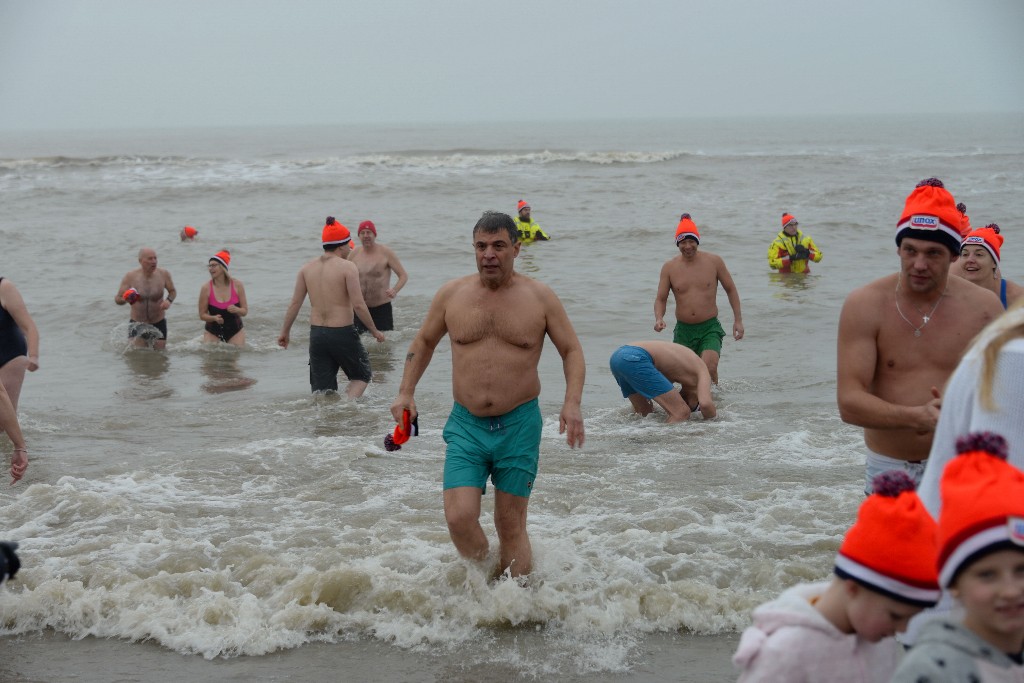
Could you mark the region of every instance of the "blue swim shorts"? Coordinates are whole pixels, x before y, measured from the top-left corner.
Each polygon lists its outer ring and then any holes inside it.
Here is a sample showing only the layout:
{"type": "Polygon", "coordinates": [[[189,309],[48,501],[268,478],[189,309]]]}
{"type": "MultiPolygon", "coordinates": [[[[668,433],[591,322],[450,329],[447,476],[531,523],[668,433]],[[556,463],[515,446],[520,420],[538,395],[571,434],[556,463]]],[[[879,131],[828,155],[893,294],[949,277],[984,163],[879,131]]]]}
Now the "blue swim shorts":
{"type": "Polygon", "coordinates": [[[469,486],[480,488],[482,495],[486,490],[486,482],[489,475],[495,488],[507,493],[529,498],[538,469],[540,444],[543,421],[536,397],[501,416],[483,417],[475,416],[459,403],[455,403],[443,431],[443,438],[447,445],[444,472],[444,489],[469,486]]]}
{"type": "Polygon", "coordinates": [[[674,385],[660,372],[656,368],[649,352],[639,346],[625,345],[615,351],[610,358],[610,365],[613,376],[617,382],[624,398],[639,393],[648,400],[674,390],[674,385]]]}

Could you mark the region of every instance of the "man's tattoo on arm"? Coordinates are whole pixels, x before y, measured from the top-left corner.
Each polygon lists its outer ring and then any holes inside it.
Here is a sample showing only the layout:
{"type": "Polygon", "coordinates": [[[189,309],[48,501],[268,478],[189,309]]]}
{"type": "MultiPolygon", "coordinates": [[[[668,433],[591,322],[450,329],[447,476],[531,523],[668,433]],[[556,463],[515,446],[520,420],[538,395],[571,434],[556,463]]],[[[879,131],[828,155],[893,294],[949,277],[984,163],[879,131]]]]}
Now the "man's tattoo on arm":
{"type": "Polygon", "coordinates": [[[415,354],[413,353],[408,353],[405,360],[406,360],[407,363],[412,361],[412,358],[413,360],[415,354]]]}

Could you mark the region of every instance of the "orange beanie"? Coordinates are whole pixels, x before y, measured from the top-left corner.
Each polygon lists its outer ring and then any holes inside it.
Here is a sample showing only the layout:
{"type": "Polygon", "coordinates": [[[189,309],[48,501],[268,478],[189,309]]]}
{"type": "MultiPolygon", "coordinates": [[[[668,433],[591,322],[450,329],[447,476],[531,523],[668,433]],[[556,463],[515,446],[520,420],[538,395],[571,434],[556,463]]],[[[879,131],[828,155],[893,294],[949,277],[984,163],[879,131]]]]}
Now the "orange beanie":
{"type": "Polygon", "coordinates": [[[683,213],[677,226],[675,237],[675,244],[677,245],[684,239],[689,238],[695,240],[699,246],[700,237],[698,229],[688,213],[683,213]]]}
{"type": "Polygon", "coordinates": [[[231,258],[230,252],[226,249],[224,249],[216,254],[210,258],[210,261],[217,261],[227,270],[229,266],[231,258]]]}
{"type": "Polygon", "coordinates": [[[962,202],[956,205],[957,210],[961,213],[960,230],[961,236],[964,237],[972,230],[969,216],[966,214],[967,206],[962,202]]]}
{"type": "Polygon", "coordinates": [[[349,230],[332,216],[328,216],[325,223],[322,233],[322,245],[326,245],[343,244],[351,240],[351,236],[349,230]]]}
{"type": "Polygon", "coordinates": [[[955,254],[959,253],[962,236],[960,230],[963,215],[957,208],[954,198],[944,187],[942,181],[936,178],[929,178],[921,181],[907,197],[902,215],[897,225],[896,244],[900,245],[904,237],[932,241],[942,244],[955,254]]]}
{"type": "Polygon", "coordinates": [[[983,228],[971,231],[965,238],[962,246],[977,245],[983,246],[990,254],[998,267],[1000,259],[1000,252],[1004,239],[1001,235],[999,225],[992,223],[983,228]]]}
{"type": "Polygon", "coordinates": [[[1002,436],[989,432],[980,432],[961,437],[956,442],[958,456],[945,466],[940,484],[942,506],[938,526],[939,554],[939,577],[942,587],[948,587],[961,569],[988,553],[1012,546],[1024,552],[1024,473],[1006,462],[1008,444],[1002,436]]]}
{"type": "Polygon", "coordinates": [[[197,229],[192,226],[185,225],[181,231],[181,235],[182,239],[192,239],[196,237],[198,233],[197,229]]]}
{"type": "Polygon", "coordinates": [[[791,223],[795,223],[797,222],[794,216],[788,213],[784,213],[781,220],[783,229],[791,223]]]}
{"type": "Polygon", "coordinates": [[[835,560],[835,573],[842,578],[851,579],[891,598],[914,605],[931,606],[940,598],[936,565],[937,551],[935,523],[914,490],[914,482],[905,472],[895,470],[881,473],[872,482],[874,492],[862,503],[855,523],[847,532],[835,560]]]}
{"type": "Polygon", "coordinates": [[[530,208],[530,206],[526,201],[522,199],[518,201],[517,206],[517,212],[521,212],[524,208],[530,208]]]}

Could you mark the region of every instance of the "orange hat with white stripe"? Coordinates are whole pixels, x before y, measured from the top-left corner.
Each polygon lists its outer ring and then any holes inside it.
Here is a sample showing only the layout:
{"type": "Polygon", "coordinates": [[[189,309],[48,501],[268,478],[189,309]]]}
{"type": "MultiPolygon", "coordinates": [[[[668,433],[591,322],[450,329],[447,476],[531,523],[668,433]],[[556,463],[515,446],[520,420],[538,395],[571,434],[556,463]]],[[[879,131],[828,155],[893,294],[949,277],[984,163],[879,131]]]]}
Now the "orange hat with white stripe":
{"type": "Polygon", "coordinates": [[[992,223],[984,227],[970,232],[964,239],[962,246],[983,246],[990,254],[998,267],[1000,258],[1000,252],[1004,239],[1000,234],[1001,230],[997,224],[992,223]]]}
{"type": "Polygon", "coordinates": [[[524,208],[531,208],[529,204],[524,200],[523,201],[522,199],[518,201],[517,206],[517,212],[521,212],[524,208]]]}
{"type": "Polygon", "coordinates": [[[904,210],[897,224],[896,243],[898,247],[905,237],[936,242],[945,246],[954,254],[959,253],[962,236],[960,231],[963,214],[958,210],[953,196],[946,190],[942,181],[936,178],[929,178],[919,182],[906,200],[904,210]]]}
{"type": "Polygon", "coordinates": [[[230,252],[226,249],[219,252],[213,256],[208,260],[215,261],[219,263],[227,270],[229,266],[231,258],[230,252]]]}
{"type": "Polygon", "coordinates": [[[675,244],[677,245],[683,240],[688,238],[695,240],[699,246],[700,238],[698,228],[692,220],[689,213],[683,213],[677,226],[675,237],[675,244]]]}
{"type": "Polygon", "coordinates": [[[781,220],[783,229],[792,223],[793,225],[798,223],[795,217],[788,213],[783,213],[781,220]]]}
{"type": "Polygon", "coordinates": [[[1007,462],[1008,447],[1004,437],[990,432],[976,432],[959,438],[956,444],[958,456],[948,463],[943,471],[940,487],[942,505],[938,525],[939,556],[938,561],[940,584],[948,588],[961,570],[987,554],[1009,548],[1024,551],[1024,473],[1007,462]]]}
{"type": "Polygon", "coordinates": [[[351,241],[351,235],[349,230],[332,216],[328,216],[322,231],[322,245],[326,246],[331,245],[340,245],[351,241]]]}
{"type": "Polygon", "coordinates": [[[182,240],[194,239],[198,233],[197,229],[192,226],[185,225],[180,232],[180,236],[182,240]]]}
{"type": "Polygon", "coordinates": [[[841,578],[853,580],[877,592],[905,603],[922,606],[934,605],[941,595],[938,584],[936,525],[916,493],[913,480],[904,471],[893,470],[877,475],[872,482],[873,492],[861,505],[855,523],[848,531],[837,554],[834,572],[841,578]]]}

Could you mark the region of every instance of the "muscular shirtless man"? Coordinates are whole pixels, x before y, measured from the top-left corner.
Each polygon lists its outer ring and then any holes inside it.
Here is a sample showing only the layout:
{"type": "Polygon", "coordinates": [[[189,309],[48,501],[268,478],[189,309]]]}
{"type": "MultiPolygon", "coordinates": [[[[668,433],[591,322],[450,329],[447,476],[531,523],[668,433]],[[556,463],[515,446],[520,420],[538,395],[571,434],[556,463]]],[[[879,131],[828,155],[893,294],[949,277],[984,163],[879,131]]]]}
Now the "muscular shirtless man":
{"type": "MultiPolygon", "coordinates": [[[[348,258],[358,268],[360,286],[365,302],[378,329],[384,331],[394,330],[393,315],[391,302],[408,281],[407,273],[392,249],[376,241],[377,235],[376,227],[372,221],[367,220],[360,223],[358,234],[362,247],[351,252],[348,258]],[[398,278],[393,288],[390,282],[393,271],[398,278]]],[[[369,331],[357,318],[354,322],[357,331],[361,333],[369,331]]]]}
{"type": "Polygon", "coordinates": [[[290,340],[290,330],[308,294],[311,303],[309,355],[311,391],[338,391],[337,374],[340,367],[349,379],[345,394],[354,399],[363,394],[372,375],[368,356],[353,325],[354,315],[358,315],[378,342],[384,341],[385,337],[375,326],[362,296],[356,267],[346,259],[350,249],[351,236],[347,228],[329,216],[322,232],[323,254],[303,265],[298,273],[293,294],[278,341],[281,348],[287,348],[290,340]]]}
{"type": "Polygon", "coordinates": [[[718,368],[724,331],[718,319],[717,290],[720,283],[726,293],[734,315],[733,336],[736,341],[742,339],[744,334],[738,291],[721,257],[710,252],[698,252],[700,238],[698,229],[688,213],[683,213],[678,224],[675,241],[681,254],[666,262],[662,268],[654,306],[655,320],[654,330],[659,333],[666,328],[665,317],[669,290],[674,294],[676,323],[672,341],[692,349],[705,362],[713,383],[718,384],[718,368]]]}
{"type": "Polygon", "coordinates": [[[866,492],[870,493],[872,477],[888,469],[902,469],[920,482],[941,408],[940,390],[956,367],[967,345],[986,324],[1003,312],[998,296],[959,277],[949,277],[950,264],[957,260],[961,245],[960,216],[952,196],[936,178],[922,181],[908,197],[896,233],[897,252],[901,263],[899,272],[874,281],[848,294],[838,321],[837,400],[842,421],[863,427],[867,453],[866,492]]]}
{"type": "Polygon", "coordinates": [[[451,341],[454,406],[443,432],[447,445],[444,472],[444,509],[450,535],[460,555],[475,560],[486,560],[489,542],[479,522],[481,499],[489,475],[495,488],[494,519],[499,542],[500,570],[517,576],[529,573],[533,556],[526,528],[527,506],[538,467],[542,420],[537,398],[540,392],[538,364],[546,334],[562,357],[566,388],[560,416],[560,433],[566,433],[569,447],[582,446],[585,434],[580,405],[585,373],[583,350],[560,300],[548,286],[513,271],[514,261],[520,250],[516,223],[507,213],[486,212],[474,226],[473,235],[478,273],[447,282],[435,295],[422,326],[409,349],[398,395],[390,410],[399,424],[405,409],[417,414],[414,392],[441,338],[447,333],[451,341]]]}
{"type": "Polygon", "coordinates": [[[167,336],[166,312],[176,297],[176,291],[170,273],[157,265],[157,254],[152,248],[144,247],[139,250],[138,257],[140,267],[127,273],[122,280],[114,300],[117,305],[129,304],[131,309],[130,322],[128,335],[136,346],[145,346],[152,342],[155,349],[165,348],[167,336]],[[154,326],[160,333],[159,339],[154,331],[154,326]],[[164,295],[165,289],[167,293],[166,299],[164,295]]]}

